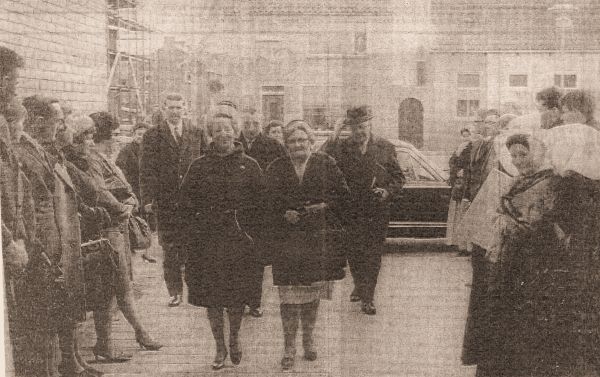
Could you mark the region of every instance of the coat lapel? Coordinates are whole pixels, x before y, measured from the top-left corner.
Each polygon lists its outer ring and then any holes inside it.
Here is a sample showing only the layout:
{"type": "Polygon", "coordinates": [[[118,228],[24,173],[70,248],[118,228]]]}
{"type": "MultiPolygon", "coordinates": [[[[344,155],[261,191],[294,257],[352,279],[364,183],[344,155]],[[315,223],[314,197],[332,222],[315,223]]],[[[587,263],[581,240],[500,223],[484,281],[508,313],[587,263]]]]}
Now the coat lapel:
{"type": "Polygon", "coordinates": [[[159,135],[173,148],[178,150],[179,146],[177,142],[174,137],[174,136],[166,120],[161,123],[159,131],[159,135]]]}

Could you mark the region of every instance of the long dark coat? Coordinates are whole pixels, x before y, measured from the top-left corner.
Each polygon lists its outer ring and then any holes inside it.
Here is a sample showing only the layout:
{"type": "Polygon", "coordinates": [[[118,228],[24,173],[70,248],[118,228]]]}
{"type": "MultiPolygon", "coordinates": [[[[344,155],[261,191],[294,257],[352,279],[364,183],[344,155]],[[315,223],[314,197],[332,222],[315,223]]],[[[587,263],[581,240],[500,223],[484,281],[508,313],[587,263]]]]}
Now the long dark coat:
{"type": "Polygon", "coordinates": [[[119,153],[115,162],[115,163],[121,170],[127,181],[131,186],[134,193],[139,200],[141,200],[140,183],[140,143],[132,142],[123,147],[119,153]]]}
{"type": "Polygon", "coordinates": [[[551,171],[547,170],[518,180],[502,201],[502,213],[508,221],[503,231],[502,252],[499,264],[490,276],[488,326],[483,357],[478,366],[481,375],[567,376],[581,363],[597,366],[596,358],[600,349],[600,286],[599,239],[600,186],[595,182],[578,175],[562,178],[553,175],[551,171]]]}
{"type": "Polygon", "coordinates": [[[385,240],[390,213],[390,204],[399,194],[405,182],[405,178],[399,165],[394,145],[389,141],[372,135],[368,142],[365,155],[361,154],[359,147],[350,139],[339,139],[333,142],[329,139],[320,149],[333,157],[344,176],[350,190],[350,198],[344,210],[344,220],[350,233],[349,238],[352,242],[381,243],[385,240]],[[387,201],[381,203],[375,200],[372,191],[374,187],[386,189],[390,195],[387,201]]]}
{"type": "Polygon", "coordinates": [[[260,133],[249,147],[248,143],[242,133],[239,140],[242,145],[243,145],[245,153],[256,160],[263,171],[266,171],[269,164],[278,158],[287,156],[287,152],[284,146],[274,139],[268,137],[260,133]]]}
{"type": "Polygon", "coordinates": [[[153,209],[157,215],[158,225],[159,241],[169,243],[177,243],[178,227],[176,208],[179,188],[191,162],[200,156],[206,149],[206,137],[203,130],[192,126],[187,120],[183,120],[182,136],[179,143],[174,137],[166,120],[162,120],[160,124],[147,131],[144,135],[140,160],[140,178],[141,202],[145,204],[154,203],[153,209]]]}
{"type": "Polygon", "coordinates": [[[36,142],[25,134],[14,148],[23,164],[23,170],[31,183],[32,191],[35,202],[35,237],[44,248],[30,252],[30,283],[36,287],[31,286],[31,303],[40,306],[35,309],[36,315],[42,315],[41,321],[61,319],[52,315],[54,310],[53,305],[61,305],[60,314],[64,313],[74,319],[85,320],[85,303],[83,267],[81,253],[80,223],[78,217],[78,200],[76,191],[60,155],[52,155],[47,152],[36,142]],[[57,284],[56,280],[61,274],[64,281],[63,289],[55,290],[51,288],[57,284]],[[66,293],[66,297],[53,297],[57,290],[66,293]],[[52,265],[47,266],[45,255],[52,265]]]}
{"type": "Polygon", "coordinates": [[[275,285],[309,285],[314,282],[321,281],[338,280],[344,277],[345,256],[341,247],[342,237],[340,216],[344,205],[349,197],[349,189],[334,159],[323,153],[313,153],[308,160],[302,181],[298,177],[290,158],[286,157],[275,160],[268,168],[265,176],[267,205],[269,212],[270,251],[275,285]],[[287,210],[301,210],[305,205],[327,203],[327,209],[320,214],[306,215],[296,224],[290,224],[283,217],[287,210]]]}
{"type": "Polygon", "coordinates": [[[258,263],[252,239],[255,227],[260,226],[259,208],[261,207],[262,173],[256,161],[244,154],[241,145],[237,144],[235,152],[226,156],[221,156],[211,150],[204,156],[195,160],[191,165],[181,187],[179,205],[179,215],[185,225],[180,229],[179,238],[184,242],[189,255],[185,267],[186,272],[185,277],[189,292],[189,301],[192,305],[207,307],[237,307],[248,303],[258,263]]]}

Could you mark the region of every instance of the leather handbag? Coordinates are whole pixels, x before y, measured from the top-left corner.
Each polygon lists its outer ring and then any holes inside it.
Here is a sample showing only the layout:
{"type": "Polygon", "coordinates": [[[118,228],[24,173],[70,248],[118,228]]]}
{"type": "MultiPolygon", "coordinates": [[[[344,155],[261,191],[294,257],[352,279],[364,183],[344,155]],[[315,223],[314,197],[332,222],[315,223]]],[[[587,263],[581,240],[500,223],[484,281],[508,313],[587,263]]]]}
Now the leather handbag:
{"type": "Polygon", "coordinates": [[[113,249],[108,239],[102,238],[97,240],[84,243],[81,246],[81,250],[83,261],[86,297],[86,310],[90,311],[104,307],[112,297],[116,284],[119,257],[117,251],[113,249]]]}
{"type": "Polygon", "coordinates": [[[142,218],[138,216],[131,216],[129,219],[129,236],[131,249],[148,249],[151,245],[151,231],[149,226],[147,222],[142,218]]]}

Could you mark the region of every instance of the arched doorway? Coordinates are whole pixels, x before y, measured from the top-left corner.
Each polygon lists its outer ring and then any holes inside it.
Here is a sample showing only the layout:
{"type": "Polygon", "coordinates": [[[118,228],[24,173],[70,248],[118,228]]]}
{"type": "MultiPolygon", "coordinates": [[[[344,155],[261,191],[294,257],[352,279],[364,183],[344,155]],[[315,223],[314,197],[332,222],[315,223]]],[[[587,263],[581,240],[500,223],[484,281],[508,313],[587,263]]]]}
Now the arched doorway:
{"type": "Polygon", "coordinates": [[[414,98],[407,98],[400,103],[398,113],[399,139],[412,143],[416,148],[423,148],[423,107],[421,102],[414,98]]]}

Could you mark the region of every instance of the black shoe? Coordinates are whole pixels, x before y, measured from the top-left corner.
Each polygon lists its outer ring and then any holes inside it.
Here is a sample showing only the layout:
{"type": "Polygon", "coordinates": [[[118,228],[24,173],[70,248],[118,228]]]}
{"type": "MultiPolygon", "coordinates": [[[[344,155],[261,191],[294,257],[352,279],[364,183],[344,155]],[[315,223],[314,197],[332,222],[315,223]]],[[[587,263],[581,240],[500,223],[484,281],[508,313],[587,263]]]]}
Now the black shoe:
{"type": "Polygon", "coordinates": [[[181,300],[179,296],[177,295],[172,297],[171,298],[168,304],[169,307],[176,307],[180,305],[181,304],[181,300]]]}
{"type": "Polygon", "coordinates": [[[241,361],[242,357],[243,354],[241,349],[240,348],[238,343],[233,343],[235,344],[230,344],[230,358],[231,362],[235,365],[239,365],[241,361]]]}
{"type": "Polygon", "coordinates": [[[361,309],[364,314],[371,315],[375,315],[376,313],[376,309],[373,303],[371,302],[367,303],[363,303],[361,309]]]}
{"type": "Polygon", "coordinates": [[[261,318],[263,315],[263,313],[261,309],[259,308],[250,308],[249,314],[253,317],[257,318],[261,318]]]}
{"type": "Polygon", "coordinates": [[[281,369],[286,371],[292,369],[294,365],[295,361],[293,356],[284,356],[281,361],[281,367],[283,368],[281,369]]]}
{"type": "Polygon", "coordinates": [[[353,302],[357,302],[361,300],[360,296],[359,296],[357,291],[355,287],[350,296],[350,301],[353,302]]]}
{"type": "Polygon", "coordinates": [[[211,365],[212,369],[214,370],[218,370],[222,369],[225,365],[225,361],[227,357],[227,351],[225,351],[225,352],[221,354],[217,353],[214,360],[211,365]]]}
{"type": "Polygon", "coordinates": [[[304,355],[304,359],[310,361],[315,361],[317,358],[317,352],[313,350],[310,350],[306,351],[305,349],[304,355]]]}

